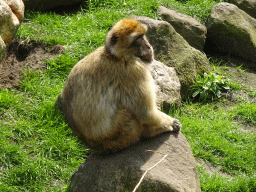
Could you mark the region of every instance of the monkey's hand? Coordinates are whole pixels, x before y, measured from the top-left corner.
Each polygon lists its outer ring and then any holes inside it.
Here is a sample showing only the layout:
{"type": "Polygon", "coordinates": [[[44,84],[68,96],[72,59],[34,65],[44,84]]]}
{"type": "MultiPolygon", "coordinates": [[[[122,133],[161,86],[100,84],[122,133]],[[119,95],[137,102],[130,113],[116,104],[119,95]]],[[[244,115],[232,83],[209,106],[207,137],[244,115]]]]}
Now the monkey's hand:
{"type": "Polygon", "coordinates": [[[152,120],[151,118],[151,123],[144,124],[145,128],[143,135],[147,137],[151,137],[155,136],[164,132],[173,132],[178,133],[180,130],[182,126],[179,120],[175,119],[164,113],[159,111],[154,117],[155,117],[153,122],[152,124],[152,120]],[[153,124],[153,127],[152,125],[153,124]]]}
{"type": "Polygon", "coordinates": [[[163,113],[162,113],[165,118],[162,119],[165,119],[161,122],[166,125],[163,127],[167,128],[168,131],[176,132],[176,133],[180,131],[182,126],[179,120],[177,119],[175,119],[171,117],[170,116],[163,113]]]}
{"type": "Polygon", "coordinates": [[[175,119],[173,121],[173,125],[172,126],[173,130],[171,131],[175,132],[179,132],[181,129],[182,125],[179,120],[175,119]]]}

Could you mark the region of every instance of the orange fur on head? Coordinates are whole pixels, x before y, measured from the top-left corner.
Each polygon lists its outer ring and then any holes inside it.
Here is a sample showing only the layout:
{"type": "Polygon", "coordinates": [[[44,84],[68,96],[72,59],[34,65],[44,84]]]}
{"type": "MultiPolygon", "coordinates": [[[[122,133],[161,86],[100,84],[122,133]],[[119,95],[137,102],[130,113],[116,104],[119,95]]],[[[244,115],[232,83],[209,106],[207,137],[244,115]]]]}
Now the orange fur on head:
{"type": "Polygon", "coordinates": [[[132,19],[124,18],[116,23],[111,29],[108,34],[106,40],[106,47],[109,53],[116,56],[122,56],[118,54],[118,51],[120,47],[129,47],[136,37],[140,35],[144,35],[146,33],[147,29],[147,27],[143,24],[137,21],[132,19]]]}

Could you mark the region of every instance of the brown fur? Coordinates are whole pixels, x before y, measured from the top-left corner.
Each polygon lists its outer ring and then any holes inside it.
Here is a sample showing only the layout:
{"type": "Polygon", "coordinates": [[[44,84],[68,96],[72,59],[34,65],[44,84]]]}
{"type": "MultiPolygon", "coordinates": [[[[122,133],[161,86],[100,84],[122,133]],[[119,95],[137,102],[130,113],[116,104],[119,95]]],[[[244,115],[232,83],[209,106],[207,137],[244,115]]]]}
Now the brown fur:
{"type": "Polygon", "coordinates": [[[75,133],[90,147],[101,153],[112,152],[119,150],[139,141],[140,136],[151,137],[166,131],[179,131],[181,126],[178,120],[176,120],[158,110],[155,103],[154,82],[150,73],[146,68],[142,61],[149,62],[153,60],[153,50],[151,46],[144,35],[147,29],[143,24],[131,19],[123,19],[114,25],[108,34],[106,41],[106,45],[98,48],[76,64],[69,75],[62,94],[63,104],[63,110],[69,124],[75,133]]]}

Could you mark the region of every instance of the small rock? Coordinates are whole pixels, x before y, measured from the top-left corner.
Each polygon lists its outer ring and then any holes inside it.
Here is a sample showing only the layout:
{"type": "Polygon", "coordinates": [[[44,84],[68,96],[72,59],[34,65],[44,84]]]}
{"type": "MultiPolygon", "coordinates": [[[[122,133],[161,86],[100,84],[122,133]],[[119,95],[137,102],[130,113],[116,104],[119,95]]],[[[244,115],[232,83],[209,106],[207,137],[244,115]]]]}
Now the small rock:
{"type": "Polygon", "coordinates": [[[25,10],[24,4],[22,0],[5,0],[8,5],[11,9],[14,14],[15,14],[19,21],[20,23],[23,20],[24,16],[24,8],[25,10]]]}
{"type": "Polygon", "coordinates": [[[6,48],[10,44],[16,33],[24,16],[24,5],[22,0],[0,0],[0,61],[2,60],[5,54],[6,48]]]}
{"type": "Polygon", "coordinates": [[[0,62],[1,64],[1,60],[4,58],[6,51],[6,46],[4,42],[1,37],[0,35],[0,62]]]}

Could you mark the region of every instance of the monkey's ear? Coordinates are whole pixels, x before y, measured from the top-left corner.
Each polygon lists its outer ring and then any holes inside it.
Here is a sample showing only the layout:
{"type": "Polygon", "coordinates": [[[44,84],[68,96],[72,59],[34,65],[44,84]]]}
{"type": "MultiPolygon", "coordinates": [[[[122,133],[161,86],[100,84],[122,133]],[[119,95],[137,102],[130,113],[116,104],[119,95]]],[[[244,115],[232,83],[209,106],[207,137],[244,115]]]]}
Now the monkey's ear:
{"type": "Polygon", "coordinates": [[[111,41],[110,39],[111,43],[111,45],[115,45],[117,43],[118,39],[118,37],[116,33],[113,33],[111,37],[111,41]]]}
{"type": "Polygon", "coordinates": [[[106,50],[108,53],[114,55],[115,53],[115,45],[118,41],[118,37],[117,33],[113,32],[115,33],[111,33],[109,32],[107,36],[105,44],[106,50]]]}

